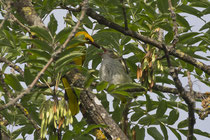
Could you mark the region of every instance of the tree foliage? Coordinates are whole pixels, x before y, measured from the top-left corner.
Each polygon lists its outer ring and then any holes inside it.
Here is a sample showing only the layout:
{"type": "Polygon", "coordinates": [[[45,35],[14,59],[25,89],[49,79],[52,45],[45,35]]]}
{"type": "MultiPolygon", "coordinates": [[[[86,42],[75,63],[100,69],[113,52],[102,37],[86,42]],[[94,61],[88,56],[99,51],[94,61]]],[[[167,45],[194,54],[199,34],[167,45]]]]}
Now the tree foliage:
{"type": "MultiPolygon", "coordinates": [[[[155,139],[170,139],[172,133],[179,139],[192,139],[199,135],[209,138],[210,134],[198,128],[194,128],[195,120],[207,118],[210,112],[209,107],[210,92],[203,93],[203,85],[200,91],[195,91],[193,81],[199,81],[198,83],[210,87],[209,77],[210,73],[209,59],[210,41],[210,22],[206,21],[203,17],[210,14],[210,2],[206,0],[194,0],[88,0],[88,7],[84,6],[84,2],[80,0],[32,0],[32,4],[29,0],[1,0],[1,14],[3,18],[0,25],[0,61],[1,65],[0,72],[0,110],[1,132],[2,136],[14,139],[21,136],[25,138],[29,135],[33,135],[34,139],[47,138],[52,139],[94,139],[95,135],[99,139],[98,135],[93,133],[100,128],[104,132],[109,126],[91,121],[89,116],[82,115],[72,116],[64,97],[64,89],[60,79],[66,73],[76,68],[80,69],[84,78],[82,87],[74,86],[76,93],[81,99],[81,104],[85,104],[80,96],[84,90],[97,97],[114,121],[118,124],[129,139],[145,139],[149,135],[155,139]],[[74,30],[89,32],[98,46],[115,50],[119,56],[125,58],[130,77],[134,80],[131,84],[111,85],[103,81],[99,81],[98,74],[98,68],[101,62],[101,58],[99,54],[102,50],[83,40],[83,36],[73,37],[74,30]],[[198,31],[192,31],[193,25],[186,20],[185,15],[195,17],[205,23],[198,31]],[[62,15],[65,21],[65,27],[58,29],[58,25],[62,24],[56,18],[53,13],[60,9],[64,10],[68,13],[62,15]],[[83,67],[76,66],[70,63],[85,53],[86,59],[83,67]],[[124,104],[112,94],[119,94],[126,97],[128,102],[124,104]],[[76,45],[78,49],[65,49],[66,46],[76,45]],[[49,23],[44,26],[43,22],[49,16],[49,23]],[[186,118],[181,117],[184,110],[186,118]],[[194,106],[201,102],[202,106],[194,106]],[[187,81],[187,88],[183,83],[187,81]],[[10,126],[17,128],[10,130],[10,126]],[[86,49],[81,44],[86,44],[86,49]],[[85,13],[83,18],[81,12],[85,13]]],[[[95,110],[85,110],[94,113],[95,110]]],[[[110,135],[105,133],[108,140],[110,135]]]]}

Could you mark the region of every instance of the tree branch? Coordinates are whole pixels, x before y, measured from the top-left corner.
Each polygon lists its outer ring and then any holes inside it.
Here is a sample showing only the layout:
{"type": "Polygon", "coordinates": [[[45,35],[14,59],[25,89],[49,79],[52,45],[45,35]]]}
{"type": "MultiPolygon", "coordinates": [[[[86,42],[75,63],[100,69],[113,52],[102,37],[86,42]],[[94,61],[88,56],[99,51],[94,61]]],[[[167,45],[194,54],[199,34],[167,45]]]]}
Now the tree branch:
{"type": "Polygon", "coordinates": [[[193,140],[194,127],[195,121],[195,115],[194,117],[195,109],[195,103],[194,99],[192,83],[190,75],[190,73],[188,70],[187,74],[188,78],[188,82],[190,90],[190,92],[188,93],[191,97],[193,102],[192,101],[192,105],[188,105],[189,118],[188,127],[189,131],[188,129],[188,140],[193,140]]]}
{"type": "MultiPolygon", "coordinates": [[[[166,93],[174,94],[175,95],[179,95],[179,93],[178,89],[174,88],[166,87],[167,86],[154,85],[152,88],[152,90],[155,90],[160,91],[166,93]]],[[[205,93],[202,93],[193,91],[193,95],[195,96],[195,99],[204,99],[202,98],[206,97],[205,93]]],[[[147,90],[144,88],[134,88],[130,89],[126,90],[126,91],[131,93],[134,92],[143,92],[147,90]]],[[[188,92],[190,92],[190,91],[186,91],[188,95],[188,92]]]]}
{"type": "Polygon", "coordinates": [[[176,21],[176,13],[174,12],[174,8],[173,8],[171,0],[168,0],[169,9],[171,13],[171,17],[173,22],[173,24],[174,38],[172,42],[173,46],[174,49],[175,47],[177,42],[179,41],[178,36],[178,25],[176,21]]]}
{"type": "Polygon", "coordinates": [[[36,130],[37,131],[37,135],[40,136],[40,128],[38,126],[37,122],[31,118],[31,117],[28,111],[20,104],[16,104],[16,108],[17,106],[20,110],[25,116],[33,126],[36,130]]]}
{"type": "Polygon", "coordinates": [[[0,106],[0,110],[6,109],[7,108],[12,105],[13,105],[20,99],[25,95],[29,93],[30,93],[30,92],[37,82],[41,76],[50,65],[53,61],[54,59],[54,57],[52,57],[48,62],[38,74],[33,81],[28,87],[27,89],[20,93],[17,97],[10,101],[6,104],[2,106],[0,106]]]}
{"type": "Polygon", "coordinates": [[[24,76],[24,73],[22,69],[18,66],[12,62],[3,57],[0,57],[0,62],[4,62],[5,63],[9,66],[12,67],[15,71],[19,72],[22,77],[24,76]]]}
{"type": "Polygon", "coordinates": [[[109,139],[118,140],[116,139],[124,140],[128,140],[128,138],[127,137],[119,127],[110,116],[100,102],[96,96],[90,92],[86,91],[83,91],[80,96],[81,102],[81,112],[82,112],[84,117],[88,119],[89,122],[96,124],[101,124],[106,126],[102,128],[104,131],[107,138],[109,139]]]}
{"type": "Polygon", "coordinates": [[[19,14],[23,16],[23,17],[30,26],[37,26],[41,27],[46,28],[43,22],[42,23],[42,19],[37,15],[32,3],[31,4],[31,0],[19,0],[13,1],[9,0],[13,3],[12,4],[11,6],[15,8],[16,8],[16,9],[19,14]]]}
{"type": "Polygon", "coordinates": [[[125,7],[124,0],[120,0],[122,5],[122,9],[124,20],[124,29],[127,30],[128,30],[128,25],[127,20],[126,11],[125,7]]]}
{"type": "MultiPolygon", "coordinates": [[[[16,71],[19,72],[22,77],[24,77],[24,72],[19,66],[12,62],[3,57],[0,57],[0,62],[4,62],[5,63],[16,71]]],[[[48,84],[48,85],[40,83],[37,83],[35,86],[39,88],[48,88],[53,86],[56,84],[53,82],[51,83],[48,84]]]]}
{"type": "Polygon", "coordinates": [[[170,74],[174,81],[175,85],[178,90],[180,95],[184,100],[185,102],[188,106],[188,132],[187,139],[189,140],[193,140],[194,127],[195,121],[194,109],[195,107],[194,98],[192,97],[190,92],[186,92],[184,88],[183,89],[182,84],[178,76],[178,70],[173,67],[172,66],[170,60],[169,53],[166,47],[166,46],[163,45],[165,54],[166,56],[167,61],[170,72],[170,74]]]}
{"type": "Polygon", "coordinates": [[[6,11],[6,13],[3,20],[0,25],[0,30],[2,28],[6,20],[10,17],[11,11],[11,6],[10,1],[7,1],[7,5],[5,4],[0,0],[1,5],[3,6],[6,11]]]}

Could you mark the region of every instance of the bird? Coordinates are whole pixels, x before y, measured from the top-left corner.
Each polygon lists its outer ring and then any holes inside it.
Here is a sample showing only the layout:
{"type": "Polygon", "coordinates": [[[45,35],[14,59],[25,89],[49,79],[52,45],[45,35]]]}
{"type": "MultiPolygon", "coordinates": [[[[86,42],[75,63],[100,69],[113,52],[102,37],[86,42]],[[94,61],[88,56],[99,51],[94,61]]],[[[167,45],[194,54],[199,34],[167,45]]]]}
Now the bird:
{"type": "MultiPolygon", "coordinates": [[[[131,83],[132,81],[132,80],[129,75],[128,72],[125,62],[122,58],[117,56],[112,50],[104,50],[104,51],[101,56],[102,58],[101,66],[99,70],[99,75],[100,81],[105,81],[109,83],[111,86],[111,84],[118,85],[122,84],[131,83]]],[[[126,97],[122,95],[113,93],[112,95],[118,98],[123,102],[126,102],[126,97]]]]}
{"type": "MultiPolygon", "coordinates": [[[[68,72],[64,75],[62,76],[61,80],[65,90],[65,96],[64,96],[68,103],[70,111],[71,111],[72,116],[74,116],[79,113],[79,103],[78,99],[79,99],[77,94],[76,93],[74,89],[71,85],[71,81],[69,77],[68,79],[68,74],[72,73],[70,72],[72,71],[68,72]]],[[[87,40],[87,42],[94,42],[93,38],[86,32],[84,31],[80,31],[75,34],[75,37],[82,35],[84,36],[84,40],[87,40]]],[[[74,64],[78,66],[82,66],[84,62],[85,58],[85,55],[81,56],[80,56],[76,58],[75,58],[71,64],[74,64]]],[[[74,48],[80,45],[84,46],[85,48],[85,43],[83,43],[79,44],[70,46],[69,45],[66,49],[74,48]]],[[[81,70],[77,69],[75,69],[73,70],[78,72],[81,70]]]]}

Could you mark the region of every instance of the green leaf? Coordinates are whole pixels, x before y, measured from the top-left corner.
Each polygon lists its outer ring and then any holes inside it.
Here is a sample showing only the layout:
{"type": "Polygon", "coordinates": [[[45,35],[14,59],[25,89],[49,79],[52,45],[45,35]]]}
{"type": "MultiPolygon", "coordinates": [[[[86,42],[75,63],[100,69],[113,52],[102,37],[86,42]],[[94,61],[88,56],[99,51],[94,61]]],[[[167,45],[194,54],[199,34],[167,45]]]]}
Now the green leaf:
{"type": "Polygon", "coordinates": [[[182,16],[181,16],[178,14],[176,14],[176,19],[178,23],[179,24],[184,27],[188,29],[189,30],[190,29],[190,25],[186,19],[182,16]]]}
{"type": "Polygon", "coordinates": [[[209,3],[208,0],[203,0],[201,1],[194,1],[190,3],[190,6],[196,7],[207,8],[209,7],[209,3]]]}
{"type": "Polygon", "coordinates": [[[20,128],[12,132],[12,139],[16,139],[21,133],[23,131],[23,127],[21,128],[20,128]]]}
{"type": "Polygon", "coordinates": [[[48,30],[41,27],[36,26],[32,26],[31,28],[30,26],[31,32],[32,32],[36,33],[34,34],[42,38],[50,43],[52,43],[52,38],[48,30]]]}
{"type": "Polygon", "coordinates": [[[180,132],[187,137],[188,133],[188,130],[185,130],[181,129],[183,130],[179,129],[179,133],[180,132]]]}
{"type": "Polygon", "coordinates": [[[194,129],[194,133],[199,135],[204,136],[210,138],[210,133],[208,132],[204,132],[199,129],[194,129]]]}
{"type": "Polygon", "coordinates": [[[56,18],[55,20],[54,14],[51,14],[50,17],[50,22],[48,24],[48,28],[53,36],[54,36],[57,29],[58,24],[56,18]]]}
{"type": "Polygon", "coordinates": [[[168,4],[168,0],[157,0],[157,5],[161,13],[168,13],[169,12],[168,7],[169,9],[168,4]]]}
{"type": "Polygon", "coordinates": [[[11,74],[5,74],[5,82],[9,85],[15,90],[18,91],[22,91],[23,88],[22,87],[19,81],[16,76],[15,76],[11,74]]]}
{"type": "Polygon", "coordinates": [[[34,79],[35,78],[30,71],[30,70],[25,64],[24,73],[24,80],[26,84],[26,85],[30,85],[34,79]]]}
{"type": "Polygon", "coordinates": [[[177,7],[177,9],[181,10],[181,11],[189,14],[194,15],[200,18],[201,18],[203,14],[198,10],[190,6],[182,4],[182,5],[177,7]]]}
{"type": "Polygon", "coordinates": [[[139,129],[139,126],[136,125],[134,128],[136,132],[136,139],[139,140],[144,140],[145,138],[145,128],[143,127],[139,129]]]}
{"type": "Polygon", "coordinates": [[[172,80],[167,77],[156,76],[155,79],[156,77],[156,82],[159,83],[169,84],[173,85],[174,84],[173,80],[172,80]]]}
{"type": "Polygon", "coordinates": [[[116,85],[112,84],[108,86],[110,87],[107,88],[107,92],[112,92],[116,87],[116,85]]]}
{"type": "Polygon", "coordinates": [[[156,140],[163,140],[163,136],[161,134],[157,129],[158,128],[153,127],[151,127],[147,129],[148,134],[151,136],[156,140]]]}
{"type": "Polygon", "coordinates": [[[93,24],[89,18],[88,16],[85,16],[83,20],[84,25],[88,28],[91,29],[92,29],[93,24]]]}
{"type": "Polygon", "coordinates": [[[131,39],[131,37],[127,36],[123,36],[121,41],[121,45],[124,45],[128,43],[131,39]]]}
{"type": "Polygon", "coordinates": [[[178,140],[182,140],[181,136],[177,131],[177,130],[171,127],[168,127],[174,134],[177,138],[178,140]]]}
{"type": "Polygon", "coordinates": [[[210,22],[209,22],[205,24],[200,28],[199,32],[200,31],[205,30],[205,29],[209,29],[210,27],[210,22]]]}
{"type": "Polygon", "coordinates": [[[51,46],[49,46],[47,42],[43,40],[35,39],[30,39],[26,38],[28,39],[22,38],[22,40],[32,43],[38,48],[41,48],[39,49],[44,50],[50,53],[52,53],[53,49],[51,46]]]}
{"type": "Polygon", "coordinates": [[[165,100],[164,100],[160,101],[160,102],[157,109],[156,114],[157,118],[161,118],[165,113],[167,109],[167,104],[165,100]]]}
{"type": "Polygon", "coordinates": [[[134,108],[135,113],[131,116],[131,121],[136,121],[140,119],[145,113],[143,112],[145,111],[140,108],[134,108]]]}
{"type": "Polygon", "coordinates": [[[85,86],[85,88],[89,88],[90,86],[94,80],[95,79],[93,75],[89,73],[86,77],[86,80],[84,84],[85,86]]]}
{"type": "Polygon", "coordinates": [[[169,125],[173,125],[178,119],[179,118],[179,114],[178,110],[173,109],[170,113],[168,119],[168,123],[169,125]]]}
{"type": "Polygon", "coordinates": [[[168,45],[173,39],[174,35],[172,32],[168,32],[165,36],[165,40],[168,45]]]}
{"type": "Polygon", "coordinates": [[[146,125],[150,125],[153,121],[153,120],[152,116],[148,116],[141,118],[138,122],[139,124],[146,125]]]}
{"type": "Polygon", "coordinates": [[[160,122],[160,127],[163,133],[165,140],[168,140],[168,133],[166,127],[161,123],[160,122]]]}
{"type": "Polygon", "coordinates": [[[50,134],[49,136],[49,140],[58,140],[58,136],[54,134],[50,134]]]}
{"type": "Polygon", "coordinates": [[[188,40],[189,39],[190,39],[199,34],[200,33],[194,32],[191,32],[183,34],[179,37],[179,39],[180,42],[184,42],[188,40]]]}
{"type": "Polygon", "coordinates": [[[82,132],[82,135],[87,134],[94,129],[99,128],[105,128],[107,126],[103,125],[92,125],[94,124],[90,125],[86,128],[84,132],[82,132]]]}
{"type": "Polygon", "coordinates": [[[200,77],[203,73],[203,71],[195,67],[196,75],[197,73],[200,77]]]}
{"type": "Polygon", "coordinates": [[[144,95],[146,96],[146,102],[147,100],[146,105],[147,112],[151,111],[152,109],[152,102],[149,95],[148,94],[144,95]]]}
{"type": "Polygon", "coordinates": [[[147,4],[141,1],[140,4],[144,9],[146,13],[147,15],[148,13],[148,15],[151,19],[155,19],[157,16],[157,15],[155,11],[154,7],[153,7],[149,4],[147,4]]]}
{"type": "Polygon", "coordinates": [[[208,6],[209,7],[205,9],[201,12],[205,15],[210,14],[210,7],[208,6]]]}
{"type": "Polygon", "coordinates": [[[79,52],[75,51],[70,53],[69,53],[63,56],[56,61],[56,64],[57,66],[64,65],[68,64],[74,60],[74,58],[76,58],[80,57],[84,55],[84,53],[79,52]]]}
{"type": "Polygon", "coordinates": [[[184,128],[188,126],[188,119],[182,121],[178,124],[178,128],[184,128]]]}
{"type": "Polygon", "coordinates": [[[42,50],[33,48],[34,49],[30,48],[32,49],[22,50],[25,51],[29,52],[35,55],[40,58],[44,58],[44,60],[48,61],[51,57],[52,56],[48,53],[42,50]]]}
{"type": "Polygon", "coordinates": [[[67,28],[65,28],[58,33],[55,38],[55,42],[57,42],[64,43],[64,42],[70,33],[71,32],[71,28],[65,27],[67,28]]]}
{"type": "MultiPolygon", "coordinates": [[[[131,97],[130,93],[122,90],[115,90],[110,93],[114,96],[117,95],[115,96],[121,98],[121,95],[124,96],[131,97]]],[[[124,98],[125,97],[123,97],[123,98],[124,98]]]]}
{"type": "Polygon", "coordinates": [[[96,88],[98,92],[103,90],[107,87],[108,83],[109,82],[103,81],[99,83],[96,87],[96,88]]]}
{"type": "Polygon", "coordinates": [[[97,53],[97,55],[92,55],[96,57],[93,58],[92,67],[93,69],[97,69],[96,68],[101,62],[101,55],[100,57],[97,53]]]}
{"type": "Polygon", "coordinates": [[[72,131],[68,130],[67,130],[63,136],[62,140],[67,140],[75,138],[73,137],[74,133],[72,131]]]}
{"type": "Polygon", "coordinates": [[[194,66],[188,63],[187,64],[187,68],[191,73],[194,69],[194,66]]]}
{"type": "Polygon", "coordinates": [[[22,131],[22,135],[23,137],[27,134],[32,134],[34,130],[34,128],[31,124],[27,124],[23,127],[22,131]]]}

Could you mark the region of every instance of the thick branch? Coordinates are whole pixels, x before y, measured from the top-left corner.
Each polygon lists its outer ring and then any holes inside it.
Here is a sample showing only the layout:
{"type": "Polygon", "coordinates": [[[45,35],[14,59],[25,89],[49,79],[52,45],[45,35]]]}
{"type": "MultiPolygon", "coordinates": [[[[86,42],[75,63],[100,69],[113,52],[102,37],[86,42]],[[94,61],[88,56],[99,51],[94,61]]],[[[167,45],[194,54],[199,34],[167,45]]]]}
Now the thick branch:
{"type": "Polygon", "coordinates": [[[101,103],[95,95],[87,91],[83,91],[81,94],[80,98],[81,100],[81,110],[85,118],[86,118],[91,122],[97,124],[101,124],[106,126],[102,128],[104,130],[105,134],[109,140],[110,139],[117,140],[117,139],[124,140],[128,140],[127,136],[126,136],[120,128],[114,121],[110,116],[102,105],[101,103]]]}
{"type": "Polygon", "coordinates": [[[40,17],[38,16],[34,8],[32,2],[31,4],[31,0],[17,0],[14,2],[12,2],[12,7],[16,8],[17,12],[21,15],[23,16],[27,23],[31,26],[37,26],[41,27],[46,28],[40,17]]]}
{"type": "Polygon", "coordinates": [[[180,95],[184,100],[185,102],[188,106],[188,119],[189,117],[188,124],[188,137],[187,135],[188,140],[193,140],[194,126],[195,122],[194,107],[195,109],[194,97],[192,97],[191,92],[186,92],[182,85],[182,84],[178,76],[178,70],[174,68],[171,64],[170,57],[169,58],[169,53],[166,47],[163,44],[165,54],[166,56],[168,66],[170,70],[170,74],[173,79],[174,82],[176,87],[178,90],[180,95]]]}
{"type": "Polygon", "coordinates": [[[192,105],[188,105],[188,111],[189,115],[187,116],[189,116],[188,129],[189,129],[188,134],[188,140],[193,140],[194,127],[195,121],[195,115],[194,117],[195,109],[195,105],[193,91],[193,87],[190,75],[190,73],[188,70],[187,74],[188,78],[188,82],[190,90],[191,91],[187,94],[191,94],[190,95],[192,99],[193,103],[192,105]]]}

